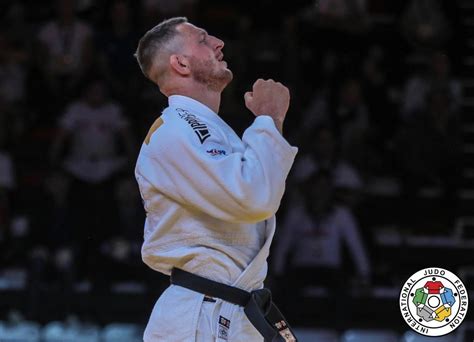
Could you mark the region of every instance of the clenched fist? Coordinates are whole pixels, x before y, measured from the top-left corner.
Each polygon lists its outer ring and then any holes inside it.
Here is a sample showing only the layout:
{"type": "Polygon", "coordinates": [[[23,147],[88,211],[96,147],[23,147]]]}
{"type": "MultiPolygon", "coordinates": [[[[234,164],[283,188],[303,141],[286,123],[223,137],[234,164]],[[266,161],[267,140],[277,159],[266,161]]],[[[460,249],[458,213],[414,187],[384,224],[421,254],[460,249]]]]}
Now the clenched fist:
{"type": "Polygon", "coordinates": [[[244,96],[246,106],[255,116],[266,115],[271,116],[280,132],[282,131],[282,125],[289,107],[290,96],[288,88],[281,83],[269,80],[258,79],[254,84],[251,92],[246,92],[244,96]]]}

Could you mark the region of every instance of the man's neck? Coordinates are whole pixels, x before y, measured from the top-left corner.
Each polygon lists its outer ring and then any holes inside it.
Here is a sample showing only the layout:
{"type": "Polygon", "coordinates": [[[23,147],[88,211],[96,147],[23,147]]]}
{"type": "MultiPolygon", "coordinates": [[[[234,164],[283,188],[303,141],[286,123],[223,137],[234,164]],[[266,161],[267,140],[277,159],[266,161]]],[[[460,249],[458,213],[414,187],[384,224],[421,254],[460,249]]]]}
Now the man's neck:
{"type": "Polygon", "coordinates": [[[206,88],[202,89],[195,89],[197,88],[190,89],[182,88],[180,89],[175,89],[170,91],[166,96],[175,95],[181,95],[189,97],[205,105],[218,114],[221,100],[221,92],[212,91],[206,88]]]}

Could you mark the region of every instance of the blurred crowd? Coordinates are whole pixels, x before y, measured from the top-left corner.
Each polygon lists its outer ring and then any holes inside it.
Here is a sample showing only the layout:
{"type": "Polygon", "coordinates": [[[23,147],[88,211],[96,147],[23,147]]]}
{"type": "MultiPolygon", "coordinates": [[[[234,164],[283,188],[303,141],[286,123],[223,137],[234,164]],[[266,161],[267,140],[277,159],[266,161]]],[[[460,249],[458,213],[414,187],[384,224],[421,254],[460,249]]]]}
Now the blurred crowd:
{"type": "MultiPolygon", "coordinates": [[[[135,281],[156,287],[140,256],[144,213],[133,173],[137,152],[151,124],[166,105],[166,99],[143,77],[133,56],[140,35],[166,17],[183,16],[225,41],[224,53],[235,78],[224,94],[220,114],[240,135],[254,118],[244,105],[243,95],[258,77],[277,79],[290,87],[292,99],[283,134],[300,149],[278,217],[279,225],[271,261],[271,281],[277,292],[324,280],[341,289],[348,277],[354,276],[358,283],[368,286],[374,279],[371,227],[377,215],[369,205],[381,194],[389,194],[398,200],[391,210],[395,222],[415,230],[413,212],[420,190],[429,186],[438,190],[437,205],[446,229],[454,221],[461,166],[460,118],[462,90],[456,67],[460,55],[456,8],[450,1],[421,0],[399,1],[341,0],[297,1],[281,5],[270,1],[163,0],[35,1],[1,1],[0,50],[0,275],[7,285],[24,278],[26,288],[48,288],[63,294],[76,290],[105,291],[114,282],[135,281]]],[[[42,309],[34,306],[28,314],[37,318],[42,309]]]]}

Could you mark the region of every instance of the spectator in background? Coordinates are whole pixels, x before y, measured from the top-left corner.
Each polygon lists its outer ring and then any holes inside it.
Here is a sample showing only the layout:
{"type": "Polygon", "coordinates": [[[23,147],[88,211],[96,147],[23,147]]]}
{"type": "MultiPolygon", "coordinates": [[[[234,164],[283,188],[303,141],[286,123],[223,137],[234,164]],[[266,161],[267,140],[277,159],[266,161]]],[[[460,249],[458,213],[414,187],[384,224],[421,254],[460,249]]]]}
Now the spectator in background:
{"type": "MultiPolygon", "coordinates": [[[[311,132],[318,126],[326,124],[330,122],[329,113],[333,99],[336,86],[334,84],[339,78],[336,71],[341,67],[339,55],[335,52],[329,49],[322,57],[320,64],[320,70],[315,69],[316,74],[316,78],[319,82],[319,86],[312,93],[308,93],[308,97],[310,100],[305,110],[309,115],[305,116],[304,124],[301,124],[297,133],[300,138],[302,132],[304,137],[312,134],[311,132]]],[[[311,64],[313,64],[314,60],[311,60],[311,64]]]]}
{"type": "Polygon", "coordinates": [[[282,228],[282,232],[278,240],[276,248],[277,253],[274,264],[275,274],[281,275],[285,272],[296,272],[310,269],[310,272],[303,271],[297,278],[306,277],[307,284],[320,281],[324,282],[324,276],[318,277],[318,269],[331,274],[330,279],[343,278],[343,268],[342,247],[346,244],[354,261],[359,276],[367,281],[370,275],[370,266],[366,251],[360,235],[356,220],[348,208],[335,204],[334,190],[330,174],[324,170],[319,170],[306,180],[300,188],[306,195],[304,204],[299,204],[290,208],[282,228]]]}
{"type": "Polygon", "coordinates": [[[427,48],[439,47],[443,45],[451,35],[451,29],[443,12],[442,1],[438,0],[411,0],[401,17],[401,24],[402,32],[408,41],[417,47],[427,48]]]}
{"type": "Polygon", "coordinates": [[[9,222],[10,204],[10,193],[14,185],[13,180],[13,165],[10,156],[6,153],[0,150],[0,246],[3,241],[8,227],[9,222]]]}
{"type": "Polygon", "coordinates": [[[427,103],[426,99],[431,90],[445,88],[449,97],[449,110],[456,113],[460,107],[462,95],[462,87],[460,81],[451,75],[451,68],[449,58],[441,52],[436,51],[429,56],[425,70],[422,75],[413,75],[406,83],[403,94],[401,110],[401,116],[404,121],[409,121],[413,115],[427,109],[427,103]]]}
{"type": "Polygon", "coordinates": [[[267,28],[262,28],[254,27],[251,35],[252,39],[250,49],[255,52],[251,54],[251,60],[248,66],[251,70],[247,72],[251,74],[259,73],[263,75],[269,75],[277,73],[277,77],[280,79],[286,73],[282,69],[283,65],[282,62],[285,42],[281,38],[283,32],[281,27],[275,28],[271,27],[267,28]]]}
{"type": "MultiPolygon", "coordinates": [[[[28,268],[29,274],[28,281],[29,295],[31,299],[29,305],[31,314],[40,316],[44,309],[41,305],[41,299],[44,294],[41,290],[45,288],[54,289],[55,295],[65,298],[71,298],[74,282],[76,278],[76,271],[72,246],[73,241],[70,218],[67,211],[68,180],[65,174],[59,170],[52,170],[42,181],[41,187],[36,196],[34,205],[41,211],[41,215],[31,215],[33,228],[33,244],[29,253],[28,268]]],[[[54,312],[62,318],[73,309],[70,301],[60,301],[54,312]]]]}
{"type": "Polygon", "coordinates": [[[39,66],[50,92],[50,97],[47,101],[58,100],[57,96],[60,96],[59,100],[71,97],[81,79],[83,74],[88,68],[92,60],[91,40],[93,31],[91,27],[77,18],[75,15],[75,0],[56,0],[57,12],[57,18],[45,24],[39,29],[38,38],[40,46],[40,54],[39,66]]]}
{"type": "MultiPolygon", "coordinates": [[[[283,224],[282,229],[275,248],[274,273],[277,278],[282,276],[293,281],[289,282],[283,281],[279,284],[292,284],[293,289],[285,290],[296,290],[300,297],[305,288],[312,285],[321,285],[332,291],[330,295],[336,297],[347,295],[349,278],[347,270],[343,266],[343,247],[347,246],[357,269],[357,273],[360,283],[367,284],[370,278],[371,270],[368,256],[358,228],[356,220],[349,209],[335,204],[333,186],[330,174],[324,170],[319,170],[306,180],[300,188],[301,192],[306,195],[304,203],[297,203],[290,207],[283,224]]],[[[292,296],[291,301],[299,303],[292,296]]]]}
{"type": "Polygon", "coordinates": [[[58,161],[61,152],[67,143],[69,145],[62,166],[71,179],[69,187],[69,223],[73,229],[74,244],[78,253],[77,259],[84,262],[80,270],[84,272],[94,269],[98,256],[100,246],[105,240],[113,235],[118,234],[117,209],[116,200],[114,196],[117,176],[122,171],[128,166],[133,157],[133,143],[129,131],[129,124],[122,114],[121,107],[107,98],[107,90],[103,81],[99,79],[87,83],[81,99],[69,105],[60,121],[60,131],[52,147],[52,155],[53,161],[58,161]]]}
{"type": "Polygon", "coordinates": [[[27,95],[30,86],[29,81],[32,61],[32,49],[35,38],[25,14],[25,4],[15,1],[11,2],[7,5],[4,13],[0,14],[1,19],[0,40],[0,87],[6,101],[10,103],[20,104],[24,107],[28,99],[27,95]]]}
{"type": "Polygon", "coordinates": [[[11,194],[15,187],[15,175],[13,163],[12,159],[8,151],[0,147],[0,227],[4,227],[8,222],[7,218],[8,216],[7,214],[9,210],[9,198],[11,194]]]}
{"type": "Polygon", "coordinates": [[[369,113],[369,120],[377,136],[374,143],[385,145],[387,140],[393,137],[398,123],[398,113],[394,111],[393,94],[395,86],[389,83],[387,72],[392,67],[386,61],[388,57],[386,52],[382,46],[376,45],[370,47],[365,58],[362,63],[363,79],[362,86],[369,113]]]}
{"type": "Polygon", "coordinates": [[[401,128],[397,138],[398,152],[405,195],[412,199],[414,192],[424,185],[437,185],[442,188],[444,201],[442,205],[443,212],[450,211],[450,219],[455,214],[451,211],[456,208],[456,194],[461,176],[461,130],[458,113],[452,110],[450,91],[445,88],[432,88],[425,96],[426,105],[421,111],[414,113],[406,125],[401,128]]]}
{"type": "MultiPolygon", "coordinates": [[[[12,277],[13,283],[18,284],[15,280],[26,279],[27,260],[34,238],[32,231],[32,221],[29,209],[22,195],[22,191],[28,192],[28,198],[35,198],[35,191],[34,186],[26,187],[22,172],[22,161],[18,149],[22,138],[24,118],[23,112],[18,108],[24,98],[12,96],[17,91],[8,89],[5,93],[0,91],[0,251],[0,269],[6,270],[10,267],[18,268],[18,272],[14,271],[12,277]]],[[[0,54],[4,52],[7,56],[11,51],[2,50],[0,54]]],[[[13,88],[18,84],[12,84],[13,88]]]]}
{"type": "Polygon", "coordinates": [[[307,20],[313,20],[315,19],[319,27],[354,33],[358,33],[362,32],[368,28],[368,23],[367,0],[317,0],[303,10],[300,15],[307,20]]]}
{"type": "Polygon", "coordinates": [[[318,125],[328,125],[335,133],[340,146],[340,152],[342,156],[356,166],[360,170],[366,169],[367,139],[369,131],[369,114],[362,93],[361,82],[355,78],[347,78],[336,91],[328,86],[324,87],[314,101],[310,104],[307,117],[309,121],[304,121],[299,131],[306,135],[311,135],[318,125]]]}
{"type": "Polygon", "coordinates": [[[332,119],[332,123],[339,137],[341,144],[342,152],[346,157],[353,156],[353,152],[363,147],[359,145],[364,142],[363,141],[369,127],[369,120],[367,107],[364,101],[360,81],[356,79],[347,79],[342,85],[339,90],[338,99],[332,119]]]}
{"type": "Polygon", "coordinates": [[[390,76],[388,71],[392,69],[392,64],[388,61],[392,56],[389,57],[385,49],[379,45],[374,45],[369,48],[361,66],[363,74],[362,79],[362,87],[365,101],[367,106],[370,125],[367,140],[367,172],[366,177],[385,175],[392,175],[394,169],[393,162],[393,139],[400,121],[398,112],[394,100],[396,92],[396,86],[390,83],[389,78],[390,76]]]}
{"type": "Polygon", "coordinates": [[[337,28],[337,29],[357,32],[366,28],[368,24],[368,20],[367,5],[365,0],[320,0],[316,2],[316,4],[318,10],[320,25],[337,28]]]}
{"type": "Polygon", "coordinates": [[[10,221],[11,201],[12,191],[15,189],[16,181],[14,165],[10,153],[7,148],[6,120],[2,114],[2,98],[0,95],[0,247],[6,236],[6,235],[10,221]]]}
{"type": "Polygon", "coordinates": [[[97,35],[95,42],[95,48],[98,52],[101,68],[116,98],[120,98],[125,101],[127,97],[136,93],[130,91],[136,83],[136,62],[133,56],[136,44],[139,38],[133,27],[131,10],[127,1],[122,0],[118,0],[113,2],[110,8],[108,16],[110,24],[106,26],[106,31],[97,35]]]}
{"type": "Polygon", "coordinates": [[[7,105],[14,105],[24,101],[26,90],[26,71],[25,64],[28,60],[28,54],[23,50],[15,48],[9,38],[0,31],[0,95],[7,105]]]}
{"type": "Polygon", "coordinates": [[[344,51],[360,49],[364,41],[364,34],[368,31],[370,23],[367,8],[367,0],[314,0],[311,5],[300,11],[300,17],[303,23],[307,23],[314,28],[317,39],[311,41],[317,41],[318,49],[329,47],[340,51],[344,51]]]}
{"type": "Polygon", "coordinates": [[[307,181],[310,176],[317,172],[322,171],[328,172],[337,194],[338,199],[342,200],[347,205],[353,206],[358,194],[362,189],[364,183],[357,170],[349,163],[340,157],[336,139],[332,130],[327,126],[322,125],[318,127],[308,139],[310,141],[304,144],[305,147],[296,162],[291,178],[295,183],[300,184],[307,181]]]}

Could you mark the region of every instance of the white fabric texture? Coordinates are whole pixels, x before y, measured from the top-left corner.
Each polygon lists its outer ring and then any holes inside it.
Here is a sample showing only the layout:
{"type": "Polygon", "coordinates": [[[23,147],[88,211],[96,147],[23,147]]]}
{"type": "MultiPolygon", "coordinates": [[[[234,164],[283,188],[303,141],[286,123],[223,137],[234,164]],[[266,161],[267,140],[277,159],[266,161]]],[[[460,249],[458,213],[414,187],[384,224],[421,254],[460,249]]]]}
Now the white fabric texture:
{"type": "MultiPolygon", "coordinates": [[[[270,117],[260,115],[245,132],[241,140],[229,126],[215,113],[204,105],[188,97],[175,95],[169,97],[169,107],[164,110],[160,119],[163,123],[154,131],[150,132],[151,138],[143,144],[136,165],[135,173],[147,214],[142,251],[143,261],[154,270],[169,275],[174,266],[213,280],[250,291],[262,287],[267,270],[266,260],[275,229],[275,213],[279,206],[285,187],[285,181],[297,151],[279,133],[270,117]]],[[[162,295],[155,306],[145,333],[145,342],[164,341],[195,342],[200,317],[203,295],[172,285],[162,295]]],[[[217,300],[212,315],[214,332],[209,331],[209,341],[218,341],[219,325],[215,320],[221,316],[231,321],[227,341],[231,341],[236,332],[240,334],[237,340],[259,341],[259,335],[243,314],[243,308],[217,300]]]]}

